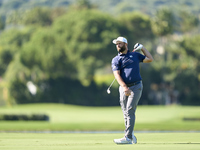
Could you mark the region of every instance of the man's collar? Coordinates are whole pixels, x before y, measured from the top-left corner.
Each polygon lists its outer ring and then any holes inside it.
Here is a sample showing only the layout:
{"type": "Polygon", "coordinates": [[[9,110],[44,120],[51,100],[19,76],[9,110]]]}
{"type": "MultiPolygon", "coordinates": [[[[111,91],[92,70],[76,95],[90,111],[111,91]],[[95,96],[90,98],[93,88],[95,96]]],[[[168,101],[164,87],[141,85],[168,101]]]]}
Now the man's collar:
{"type": "Polygon", "coordinates": [[[123,56],[129,53],[131,51],[128,50],[126,54],[125,54],[118,52],[119,57],[120,56],[123,56]]]}

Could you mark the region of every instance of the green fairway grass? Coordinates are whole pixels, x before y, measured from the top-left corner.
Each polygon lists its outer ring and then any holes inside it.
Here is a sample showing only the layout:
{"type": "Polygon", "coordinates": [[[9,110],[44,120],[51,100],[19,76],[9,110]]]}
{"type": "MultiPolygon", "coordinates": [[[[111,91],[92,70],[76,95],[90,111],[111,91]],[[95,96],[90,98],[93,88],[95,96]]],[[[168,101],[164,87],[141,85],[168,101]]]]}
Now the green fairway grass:
{"type": "Polygon", "coordinates": [[[192,133],[185,132],[178,133],[174,133],[135,133],[138,139],[138,144],[128,145],[116,145],[113,141],[114,138],[120,138],[124,135],[120,133],[117,134],[105,133],[94,134],[88,133],[58,133],[0,133],[0,149],[3,150],[103,150],[124,150],[122,149],[131,150],[200,150],[200,133],[192,133]]]}
{"type": "MultiPolygon", "coordinates": [[[[27,104],[25,105],[17,105],[10,107],[0,107],[0,114],[45,114],[50,117],[50,121],[0,121],[0,131],[124,131],[124,122],[122,112],[120,106],[112,107],[89,107],[69,105],[59,104],[27,104]]],[[[135,130],[138,131],[147,130],[154,131],[152,130],[165,131],[200,131],[200,121],[184,121],[183,118],[200,118],[200,107],[190,106],[178,106],[138,106],[136,113],[136,121],[135,130]]]]}

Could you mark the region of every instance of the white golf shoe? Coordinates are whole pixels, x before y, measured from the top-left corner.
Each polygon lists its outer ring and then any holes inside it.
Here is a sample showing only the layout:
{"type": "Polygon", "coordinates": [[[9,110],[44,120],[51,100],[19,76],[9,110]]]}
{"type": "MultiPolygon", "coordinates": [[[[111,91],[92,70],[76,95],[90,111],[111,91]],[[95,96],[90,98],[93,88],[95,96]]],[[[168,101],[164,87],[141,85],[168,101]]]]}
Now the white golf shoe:
{"type": "Polygon", "coordinates": [[[117,144],[133,144],[132,141],[133,140],[126,137],[124,137],[120,139],[114,139],[114,142],[117,144]]]}
{"type": "Polygon", "coordinates": [[[132,138],[132,140],[133,144],[137,144],[137,139],[134,135],[133,133],[132,138]]]}

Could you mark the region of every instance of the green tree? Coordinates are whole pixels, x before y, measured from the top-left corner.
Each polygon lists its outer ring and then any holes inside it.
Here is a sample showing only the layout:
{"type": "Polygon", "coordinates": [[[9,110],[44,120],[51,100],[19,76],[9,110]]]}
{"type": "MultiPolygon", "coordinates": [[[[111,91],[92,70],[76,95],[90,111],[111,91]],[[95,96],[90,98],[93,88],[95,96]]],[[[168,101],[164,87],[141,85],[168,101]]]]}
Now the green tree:
{"type": "Polygon", "coordinates": [[[3,30],[5,27],[5,19],[3,19],[3,16],[0,16],[0,30],[3,30]]]}
{"type": "Polygon", "coordinates": [[[139,12],[134,12],[130,13],[125,13],[121,15],[118,17],[118,21],[119,21],[121,25],[120,32],[121,34],[129,39],[129,45],[134,45],[135,43],[140,41],[140,43],[142,39],[143,40],[145,41],[145,39],[153,38],[154,36],[151,27],[151,23],[150,18],[149,16],[139,12]]]}
{"type": "Polygon", "coordinates": [[[73,5],[73,9],[74,8],[78,10],[83,9],[88,9],[95,8],[95,6],[90,3],[89,0],[79,0],[73,5]]]}
{"type": "Polygon", "coordinates": [[[176,81],[176,85],[179,90],[181,94],[180,101],[185,105],[199,105],[200,103],[200,96],[199,92],[200,88],[200,65],[199,61],[200,57],[200,53],[198,47],[200,46],[199,42],[200,38],[199,34],[195,36],[191,37],[184,37],[182,41],[180,43],[181,48],[180,50],[184,51],[185,54],[184,57],[180,57],[182,61],[183,60],[184,60],[180,65],[179,72],[175,80],[176,81]]]}
{"type": "Polygon", "coordinates": [[[27,42],[33,31],[33,29],[29,29],[31,28],[21,31],[15,29],[9,30],[4,31],[0,36],[0,76],[4,76],[3,75],[7,69],[9,63],[13,61],[15,56],[22,48],[23,44],[27,42]]]}
{"type": "Polygon", "coordinates": [[[37,7],[29,10],[24,10],[18,9],[14,11],[11,12],[9,16],[7,16],[6,20],[6,24],[9,25],[16,25],[27,26],[31,25],[48,26],[52,24],[53,20],[62,15],[66,13],[66,8],[57,8],[59,7],[53,8],[49,8],[37,7]]]}
{"type": "Polygon", "coordinates": [[[25,13],[22,20],[22,24],[29,25],[34,25],[47,26],[51,25],[52,21],[51,13],[51,9],[47,8],[38,7],[34,8],[30,10],[25,13]]]}
{"type": "Polygon", "coordinates": [[[119,34],[118,32],[119,26],[118,22],[110,16],[96,10],[82,10],[80,11],[75,11],[69,12],[64,16],[63,16],[54,22],[53,28],[60,37],[65,40],[65,53],[68,57],[72,64],[74,64],[76,69],[78,73],[74,74],[75,77],[79,79],[82,83],[87,84],[92,80],[95,70],[106,65],[106,64],[110,63],[110,59],[116,52],[111,50],[113,49],[112,39],[117,37],[119,34]]]}
{"type": "Polygon", "coordinates": [[[152,29],[155,35],[161,36],[165,36],[165,35],[173,33],[174,29],[173,24],[174,26],[174,16],[172,11],[168,8],[164,8],[157,10],[154,19],[153,17],[151,24],[152,22],[152,29]]]}
{"type": "Polygon", "coordinates": [[[182,33],[190,31],[192,29],[193,29],[198,26],[199,22],[198,18],[193,14],[185,10],[180,10],[178,13],[177,30],[182,32],[182,33]]]}
{"type": "Polygon", "coordinates": [[[131,5],[130,7],[130,3],[126,2],[122,2],[118,1],[117,6],[115,8],[115,14],[118,14],[116,15],[121,14],[126,12],[130,12],[129,13],[133,11],[134,9],[131,5]]]}
{"type": "Polygon", "coordinates": [[[25,102],[37,102],[44,96],[43,93],[49,95],[57,93],[47,93],[44,91],[51,91],[47,89],[52,89],[48,83],[53,80],[55,83],[59,78],[75,80],[79,80],[82,84],[87,85],[93,80],[93,76],[96,70],[110,63],[111,59],[117,52],[112,50],[113,48],[112,39],[117,37],[119,25],[115,19],[108,15],[96,10],[90,10],[84,9],[80,11],[73,11],[67,12],[67,14],[56,19],[52,26],[46,27],[42,27],[34,26],[31,31],[24,28],[21,30],[14,29],[12,33],[11,29],[9,35],[1,41],[3,49],[5,49],[7,45],[14,53],[12,59],[8,64],[6,72],[4,72],[6,85],[9,94],[8,98],[10,102],[24,103],[25,102]],[[32,81],[37,86],[38,90],[37,94],[34,96],[29,93],[26,85],[28,81],[32,81]]]}
{"type": "Polygon", "coordinates": [[[194,36],[193,38],[189,37],[185,37],[181,40],[176,40],[174,35],[174,37],[170,39],[166,45],[165,45],[163,53],[155,53],[154,58],[156,63],[152,63],[152,70],[148,73],[148,77],[151,79],[152,83],[157,84],[158,86],[157,93],[159,92],[163,94],[165,94],[161,92],[165,92],[169,94],[168,97],[172,96],[174,95],[170,95],[170,92],[178,91],[179,98],[178,98],[180,103],[184,105],[199,105],[200,103],[199,99],[200,95],[199,94],[200,76],[199,71],[200,73],[200,65],[199,60],[200,54],[198,48],[200,46],[198,41],[200,40],[200,36],[194,36]]]}
{"type": "Polygon", "coordinates": [[[12,62],[10,62],[6,72],[5,71],[4,80],[5,84],[3,88],[8,90],[7,95],[5,100],[11,104],[15,104],[15,103],[19,104],[21,100],[27,103],[32,101],[33,102],[34,102],[34,98],[28,90],[27,86],[25,85],[28,83],[26,82],[31,80],[31,72],[29,69],[22,65],[19,58],[19,54],[17,54],[12,62]]]}
{"type": "Polygon", "coordinates": [[[20,53],[20,57],[22,64],[23,64],[31,70],[33,70],[37,68],[43,72],[44,79],[48,79],[50,77],[55,78],[59,76],[65,76],[72,77],[71,74],[75,70],[72,63],[71,65],[68,59],[68,57],[64,51],[64,44],[65,44],[62,38],[57,35],[52,29],[46,28],[41,28],[43,29],[38,29],[33,35],[30,41],[25,44],[24,45],[22,50],[20,53]]]}

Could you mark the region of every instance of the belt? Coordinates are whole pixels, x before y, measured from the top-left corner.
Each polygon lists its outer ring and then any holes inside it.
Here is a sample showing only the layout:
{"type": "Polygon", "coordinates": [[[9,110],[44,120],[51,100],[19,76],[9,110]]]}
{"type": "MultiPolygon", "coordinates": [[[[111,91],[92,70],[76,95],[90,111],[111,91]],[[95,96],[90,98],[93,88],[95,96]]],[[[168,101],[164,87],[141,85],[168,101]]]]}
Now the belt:
{"type": "Polygon", "coordinates": [[[138,81],[133,83],[127,84],[127,87],[130,87],[138,84],[142,81],[138,81]]]}

